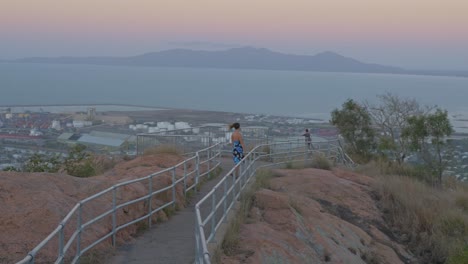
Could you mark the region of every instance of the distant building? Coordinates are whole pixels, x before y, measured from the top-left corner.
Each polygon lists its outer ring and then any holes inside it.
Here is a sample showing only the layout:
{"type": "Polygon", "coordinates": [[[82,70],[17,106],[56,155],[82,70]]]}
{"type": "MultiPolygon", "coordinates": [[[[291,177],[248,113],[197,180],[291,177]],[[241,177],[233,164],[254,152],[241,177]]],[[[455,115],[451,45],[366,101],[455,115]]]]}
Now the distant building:
{"type": "Polygon", "coordinates": [[[57,130],[61,130],[61,124],[59,120],[53,120],[52,123],[51,128],[57,130]]]}
{"type": "Polygon", "coordinates": [[[95,119],[96,115],[96,108],[94,107],[89,107],[87,110],[87,119],[91,121],[95,119]]]}
{"type": "Polygon", "coordinates": [[[71,144],[75,144],[78,143],[90,146],[101,147],[106,147],[110,150],[117,150],[123,146],[127,142],[136,142],[136,137],[132,135],[123,134],[108,132],[96,131],[92,131],[88,134],[83,134],[63,133],[56,139],[60,142],[71,144]]]}
{"type": "Polygon", "coordinates": [[[30,134],[28,135],[32,136],[36,137],[34,136],[39,136],[43,135],[43,133],[35,129],[31,129],[30,132],[30,134]]]}
{"type": "Polygon", "coordinates": [[[82,128],[87,126],[91,126],[92,124],[92,122],[90,121],[84,121],[78,120],[74,120],[73,123],[73,127],[78,128],[82,128]]]}
{"type": "Polygon", "coordinates": [[[109,147],[114,148],[120,148],[125,142],[125,140],[114,138],[105,137],[93,136],[89,134],[83,134],[76,142],[81,143],[87,145],[97,145],[109,147]]]}

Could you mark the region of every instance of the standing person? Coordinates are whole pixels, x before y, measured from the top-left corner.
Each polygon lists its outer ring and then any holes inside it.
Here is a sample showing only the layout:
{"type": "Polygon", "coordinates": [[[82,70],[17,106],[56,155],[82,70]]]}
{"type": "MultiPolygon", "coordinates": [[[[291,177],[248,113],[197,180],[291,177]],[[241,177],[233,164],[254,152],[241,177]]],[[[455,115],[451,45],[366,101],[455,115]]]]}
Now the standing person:
{"type": "Polygon", "coordinates": [[[234,163],[237,164],[244,158],[243,149],[244,151],[244,143],[242,135],[240,131],[240,124],[236,122],[230,125],[229,128],[230,129],[234,128],[235,129],[231,136],[232,145],[233,147],[233,151],[232,151],[234,163]]]}
{"type": "Polygon", "coordinates": [[[311,144],[312,140],[311,139],[311,135],[308,129],[305,129],[305,133],[301,136],[304,136],[305,137],[305,141],[309,150],[311,149],[311,144]]]}

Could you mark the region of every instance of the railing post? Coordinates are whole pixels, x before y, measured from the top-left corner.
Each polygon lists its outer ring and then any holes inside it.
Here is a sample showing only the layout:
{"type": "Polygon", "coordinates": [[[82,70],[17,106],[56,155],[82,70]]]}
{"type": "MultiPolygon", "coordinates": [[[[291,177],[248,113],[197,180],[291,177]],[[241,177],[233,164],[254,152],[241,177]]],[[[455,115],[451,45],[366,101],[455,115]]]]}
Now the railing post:
{"type": "Polygon", "coordinates": [[[112,207],[113,212],[112,215],[112,244],[115,248],[116,244],[116,187],[114,184],[113,188],[112,207]]]}
{"type": "Polygon", "coordinates": [[[241,160],[238,165],[239,166],[238,171],[238,176],[240,179],[241,182],[242,180],[243,174],[242,172],[243,168],[243,164],[244,160],[241,160]]]}
{"type": "Polygon", "coordinates": [[[198,190],[199,179],[200,175],[200,161],[199,152],[196,152],[196,169],[195,186],[196,186],[195,189],[198,190]]]}
{"type": "Polygon", "coordinates": [[[218,158],[218,162],[221,162],[222,156],[222,144],[219,144],[218,151],[218,156],[219,154],[218,158]]]}
{"type": "MultiPolygon", "coordinates": [[[[239,178],[239,172],[236,177],[236,171],[238,172],[240,170],[235,170],[234,169],[234,174],[233,172],[234,177],[232,177],[233,192],[234,196],[233,198],[233,202],[237,200],[237,193],[238,191],[236,189],[236,182],[237,178],[239,178]]],[[[241,190],[240,185],[239,184],[239,194],[241,190]]],[[[240,183],[240,179],[239,179],[239,183],[240,183]]]]}
{"type": "Polygon", "coordinates": [[[78,212],[77,219],[77,228],[78,232],[76,242],[77,240],[76,249],[76,256],[80,256],[81,254],[81,236],[82,226],[81,228],[82,222],[82,204],[83,203],[79,202],[78,212]]]}
{"type": "Polygon", "coordinates": [[[136,138],[136,156],[139,156],[139,146],[138,148],[139,142],[139,136],[137,133],[136,138]]]}
{"type": "Polygon", "coordinates": [[[292,143],[290,140],[289,145],[289,149],[288,156],[289,160],[292,160],[292,153],[291,155],[292,149],[292,143]]]}
{"type": "Polygon", "coordinates": [[[211,228],[211,232],[210,237],[212,237],[214,242],[215,227],[216,225],[216,191],[217,191],[215,186],[212,197],[212,207],[211,212],[212,210],[211,228]]]}
{"type": "Polygon", "coordinates": [[[208,168],[207,169],[208,173],[210,170],[211,158],[210,156],[211,148],[208,148],[207,153],[207,162],[208,160],[207,165],[208,168]]]}
{"type": "Polygon", "coordinates": [[[176,167],[173,167],[172,172],[172,196],[173,206],[174,210],[176,206],[176,183],[175,185],[176,180],[175,178],[176,167]]]}
{"type": "MultiPolygon", "coordinates": [[[[200,256],[200,240],[201,240],[200,236],[198,232],[199,232],[200,225],[198,221],[198,217],[196,215],[195,231],[195,236],[196,242],[195,263],[197,264],[201,262],[199,262],[200,256]]],[[[195,212],[197,212],[198,208],[196,206],[195,212]]]]}
{"type": "Polygon", "coordinates": [[[246,178],[249,179],[251,175],[250,176],[251,166],[251,162],[253,154],[254,153],[250,153],[250,154],[247,160],[247,163],[246,176],[247,174],[246,178]]]}
{"type": "Polygon", "coordinates": [[[184,190],[183,188],[184,196],[186,195],[187,183],[187,165],[185,160],[184,163],[184,173],[183,178],[184,176],[183,180],[184,190]]]}
{"type": "Polygon", "coordinates": [[[223,208],[224,206],[223,215],[224,221],[222,222],[226,223],[227,221],[227,179],[225,179],[223,185],[224,189],[223,198],[224,199],[223,202],[223,208]]]}
{"type": "Polygon", "coordinates": [[[63,223],[60,223],[61,227],[59,233],[59,249],[58,247],[59,253],[58,251],[60,260],[61,259],[59,263],[63,263],[63,258],[64,254],[63,249],[64,251],[64,227],[63,223]]]}
{"type": "Polygon", "coordinates": [[[273,150],[273,147],[276,147],[276,145],[274,142],[273,144],[269,146],[267,157],[268,157],[267,161],[272,162],[273,162],[272,154],[273,150]]]}
{"type": "Polygon", "coordinates": [[[152,191],[153,181],[153,177],[152,175],[149,179],[149,191],[148,196],[149,194],[148,203],[148,215],[149,213],[148,224],[149,228],[151,228],[152,222],[152,191]]]}

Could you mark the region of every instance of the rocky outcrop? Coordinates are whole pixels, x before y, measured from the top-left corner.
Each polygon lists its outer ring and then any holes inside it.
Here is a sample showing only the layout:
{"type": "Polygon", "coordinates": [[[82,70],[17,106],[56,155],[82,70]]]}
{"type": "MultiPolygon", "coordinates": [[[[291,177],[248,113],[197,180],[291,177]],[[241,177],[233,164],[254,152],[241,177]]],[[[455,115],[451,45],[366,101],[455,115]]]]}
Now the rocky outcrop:
{"type": "MultiPolygon", "coordinates": [[[[113,169],[99,176],[88,178],[78,178],[63,174],[0,172],[0,263],[13,263],[21,259],[50,233],[79,201],[103,190],[117,183],[142,177],[174,165],[180,162],[184,159],[174,155],[159,155],[155,156],[142,156],[130,161],[117,164],[113,169]]],[[[83,221],[92,218],[110,209],[112,204],[112,195],[105,195],[83,206],[83,221]]],[[[120,188],[117,194],[117,200],[121,203],[136,197],[140,197],[148,193],[148,180],[120,188]]],[[[138,218],[149,210],[146,201],[138,203],[124,207],[117,214],[117,223],[120,224],[138,218]]],[[[112,217],[106,217],[96,224],[88,227],[90,232],[84,232],[82,236],[85,245],[110,231],[112,217]]],[[[57,252],[57,240],[53,240],[38,255],[35,263],[51,263],[57,252]]],[[[131,239],[141,227],[137,224],[124,229],[117,234],[117,241],[121,242],[131,239]]],[[[171,184],[172,178],[169,173],[156,178],[153,183],[153,191],[171,184]]],[[[172,193],[162,193],[153,200],[152,208],[165,203],[172,199],[172,193]]],[[[69,237],[76,228],[76,218],[73,218],[65,228],[65,238],[69,237]]],[[[177,196],[178,206],[183,207],[185,202],[183,198],[183,186],[177,186],[177,196]]],[[[163,219],[167,217],[161,210],[152,220],[163,219]]],[[[99,245],[98,250],[110,246],[110,239],[99,245]]],[[[182,175],[181,171],[177,171],[177,175],[182,175]]],[[[72,254],[76,246],[72,246],[72,254]]]]}
{"type": "Polygon", "coordinates": [[[370,185],[373,179],[368,177],[340,170],[329,171],[314,169],[305,169],[301,170],[274,170],[275,177],[270,181],[270,189],[262,189],[255,193],[253,204],[246,222],[241,226],[239,247],[229,256],[221,256],[221,263],[392,263],[407,263],[411,261],[411,255],[398,243],[393,238],[384,221],[371,192],[370,185]]]}

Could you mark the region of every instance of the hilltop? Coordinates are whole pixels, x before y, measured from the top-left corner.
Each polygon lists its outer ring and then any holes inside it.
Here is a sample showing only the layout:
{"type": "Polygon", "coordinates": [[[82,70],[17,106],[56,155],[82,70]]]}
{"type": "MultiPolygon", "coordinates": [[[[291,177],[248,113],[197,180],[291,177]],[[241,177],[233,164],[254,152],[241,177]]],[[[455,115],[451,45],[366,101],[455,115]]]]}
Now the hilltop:
{"type": "Polygon", "coordinates": [[[232,264],[237,263],[368,263],[386,263],[390,264],[403,263],[414,263],[414,258],[394,235],[384,219],[384,215],[380,210],[371,186],[374,180],[370,177],[338,169],[331,171],[311,168],[294,170],[282,169],[275,170],[267,188],[262,188],[253,195],[251,208],[247,219],[240,229],[238,243],[227,250],[229,254],[220,256],[220,263],[232,264]]]}
{"type": "MultiPolygon", "coordinates": [[[[229,236],[223,239],[224,254],[215,254],[220,263],[359,263],[365,264],[384,263],[443,263],[449,256],[451,263],[462,263],[468,256],[458,255],[464,242],[459,238],[466,238],[468,223],[467,211],[468,197],[465,190],[452,183],[448,189],[434,189],[417,180],[397,176],[373,177],[337,168],[327,170],[299,167],[294,169],[281,169],[266,171],[270,178],[265,186],[256,191],[248,200],[251,205],[248,209],[246,221],[238,225],[238,241],[229,245],[229,236]]],[[[0,172],[0,198],[3,202],[0,217],[0,263],[12,263],[25,257],[27,253],[50,233],[77,202],[122,181],[138,178],[174,165],[184,159],[180,156],[166,153],[141,156],[129,161],[120,161],[111,169],[101,175],[90,178],[79,178],[60,173],[34,173],[0,172]]],[[[117,222],[122,223],[136,218],[148,209],[144,204],[135,204],[124,208],[117,215],[117,222]]],[[[148,191],[143,182],[135,185],[124,187],[118,198],[126,201],[145,195],[148,191]]],[[[97,215],[108,209],[112,198],[107,196],[86,206],[83,216],[97,215]]],[[[135,239],[142,230],[142,225],[136,224],[123,230],[116,235],[118,244],[135,239]]],[[[92,226],[92,232],[83,233],[84,244],[109,231],[111,219],[107,217],[103,225],[92,226]]],[[[52,246],[46,248],[36,259],[36,263],[48,263],[58,250],[52,246]]],[[[177,207],[183,210],[190,203],[184,198],[182,188],[176,188],[177,207]]],[[[162,188],[172,182],[169,174],[160,178],[155,188],[162,188]]],[[[111,246],[109,241],[96,246],[96,251],[109,253],[111,246]]],[[[165,212],[161,211],[153,217],[154,222],[169,219],[165,212]]],[[[162,195],[155,201],[159,204],[166,202],[171,195],[162,195]]],[[[74,227],[65,228],[65,235],[69,236],[74,227]]],[[[193,210],[183,216],[193,217],[193,210]]],[[[256,178],[262,180],[262,170],[256,178]]]]}

